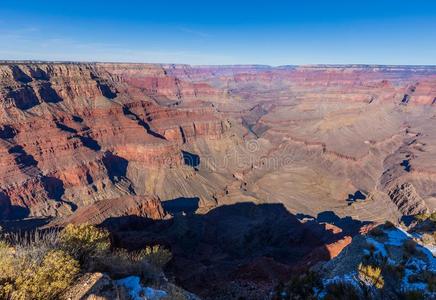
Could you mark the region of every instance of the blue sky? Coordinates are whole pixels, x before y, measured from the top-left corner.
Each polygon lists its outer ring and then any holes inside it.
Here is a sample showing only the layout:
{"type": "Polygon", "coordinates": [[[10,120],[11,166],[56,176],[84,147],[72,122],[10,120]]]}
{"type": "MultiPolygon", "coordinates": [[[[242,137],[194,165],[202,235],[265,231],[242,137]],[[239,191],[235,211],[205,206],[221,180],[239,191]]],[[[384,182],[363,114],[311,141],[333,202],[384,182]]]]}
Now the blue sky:
{"type": "Polygon", "coordinates": [[[100,1],[2,0],[0,4],[0,59],[26,59],[94,61],[148,62],[203,64],[267,64],[272,65],[329,63],[333,64],[350,63],[377,64],[436,64],[436,0],[384,0],[266,1],[253,0],[249,1],[226,0],[208,1],[167,1],[163,0],[143,1],[100,1]]]}

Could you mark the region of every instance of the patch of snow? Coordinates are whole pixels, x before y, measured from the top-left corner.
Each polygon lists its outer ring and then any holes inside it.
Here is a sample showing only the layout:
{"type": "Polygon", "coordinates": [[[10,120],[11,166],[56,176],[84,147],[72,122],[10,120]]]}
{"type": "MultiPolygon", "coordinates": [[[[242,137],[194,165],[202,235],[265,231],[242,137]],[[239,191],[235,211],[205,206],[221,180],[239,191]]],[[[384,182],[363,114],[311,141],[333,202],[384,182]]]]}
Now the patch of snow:
{"type": "Polygon", "coordinates": [[[317,294],[314,295],[317,295],[317,299],[324,299],[327,294],[327,292],[323,290],[324,291],[322,291],[317,294]]]}
{"type": "Polygon", "coordinates": [[[140,278],[137,276],[130,276],[116,281],[117,284],[126,287],[129,293],[130,297],[134,300],[160,300],[160,299],[168,296],[167,292],[160,290],[155,289],[148,287],[143,287],[140,282],[140,278]]]}
{"type": "MultiPolygon", "coordinates": [[[[402,246],[406,240],[413,239],[413,236],[404,230],[400,228],[395,228],[397,229],[392,229],[385,231],[388,236],[388,240],[385,244],[389,245],[398,246],[402,246]]],[[[421,244],[417,244],[417,250],[421,251],[427,258],[427,262],[423,262],[425,265],[424,269],[428,269],[434,272],[436,271],[436,258],[433,256],[436,251],[436,248],[430,248],[427,246],[421,244]]],[[[417,260],[419,259],[415,259],[415,261],[417,260]]]]}
{"type": "MultiPolygon", "coordinates": [[[[417,251],[422,252],[409,258],[404,266],[404,275],[400,283],[401,289],[404,291],[419,290],[432,299],[436,299],[436,293],[429,292],[427,282],[410,282],[410,278],[425,271],[436,272],[436,257],[433,256],[436,254],[436,247],[432,245],[425,245],[417,242],[416,249],[417,251]]],[[[386,236],[386,240],[380,241],[378,239],[371,237],[366,237],[367,242],[374,247],[374,254],[379,255],[386,258],[389,265],[397,265],[401,262],[395,260],[389,256],[388,248],[395,247],[403,248],[404,243],[409,240],[413,240],[418,236],[409,234],[408,232],[400,228],[384,229],[386,236]]],[[[359,287],[359,281],[356,276],[357,275],[352,273],[347,275],[338,275],[330,279],[323,280],[324,286],[339,282],[344,282],[352,284],[355,286],[359,287]]],[[[325,291],[320,291],[318,298],[322,300],[326,293],[325,291]]],[[[362,249],[363,254],[366,255],[370,254],[369,249],[362,249]]]]}
{"type": "Polygon", "coordinates": [[[417,232],[413,232],[412,234],[411,232],[411,236],[417,239],[421,239],[423,235],[422,234],[417,232]]]}
{"type": "Polygon", "coordinates": [[[359,284],[356,278],[357,278],[357,273],[353,273],[355,272],[349,274],[345,274],[341,276],[338,275],[332,278],[323,280],[323,284],[325,287],[331,284],[340,283],[348,283],[354,286],[358,289],[360,288],[359,284]]]}
{"type": "Polygon", "coordinates": [[[428,261],[427,265],[429,270],[433,272],[436,272],[436,259],[432,251],[426,247],[421,245],[417,245],[417,249],[421,251],[426,257],[428,261]]]}
{"type": "Polygon", "coordinates": [[[428,245],[424,244],[418,242],[416,247],[418,251],[419,251],[423,253],[427,259],[427,264],[428,268],[427,269],[433,272],[436,272],[436,256],[435,258],[436,252],[436,247],[432,245],[428,245]]]}
{"type": "Polygon", "coordinates": [[[415,257],[411,257],[406,264],[406,268],[412,269],[413,270],[420,271],[425,270],[427,266],[426,262],[422,261],[422,260],[415,257]]]}
{"type": "Polygon", "coordinates": [[[388,241],[384,244],[395,246],[402,246],[405,240],[412,238],[412,236],[401,228],[397,228],[393,229],[390,229],[385,231],[388,237],[388,241]]]}
{"type": "Polygon", "coordinates": [[[390,258],[388,258],[387,261],[388,264],[392,266],[395,266],[396,265],[396,261],[394,259],[390,258]]]}

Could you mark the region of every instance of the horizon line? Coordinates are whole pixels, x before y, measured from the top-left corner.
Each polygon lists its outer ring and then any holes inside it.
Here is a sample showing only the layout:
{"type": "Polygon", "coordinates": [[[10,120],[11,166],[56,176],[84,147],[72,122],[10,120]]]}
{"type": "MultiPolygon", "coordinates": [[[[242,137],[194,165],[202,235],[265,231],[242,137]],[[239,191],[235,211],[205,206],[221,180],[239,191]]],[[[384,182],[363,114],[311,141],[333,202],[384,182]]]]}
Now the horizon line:
{"type": "Polygon", "coordinates": [[[114,64],[147,65],[172,66],[208,67],[252,67],[275,68],[309,67],[382,67],[418,67],[431,68],[436,67],[436,64],[390,64],[368,63],[326,63],[292,64],[275,65],[254,63],[246,64],[197,64],[181,63],[159,62],[133,62],[113,61],[75,60],[48,60],[32,59],[24,60],[0,59],[0,65],[9,64],[96,64],[114,64]]]}

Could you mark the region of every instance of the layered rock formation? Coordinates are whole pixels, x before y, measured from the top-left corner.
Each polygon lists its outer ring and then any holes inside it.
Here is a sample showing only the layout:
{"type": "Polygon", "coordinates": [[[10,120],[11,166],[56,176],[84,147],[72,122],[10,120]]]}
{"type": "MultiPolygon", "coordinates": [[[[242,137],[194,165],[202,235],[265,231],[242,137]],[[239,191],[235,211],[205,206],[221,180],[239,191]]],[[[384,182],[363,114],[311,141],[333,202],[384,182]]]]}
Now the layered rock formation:
{"type": "Polygon", "coordinates": [[[165,214],[164,210],[158,198],[154,197],[134,196],[128,196],[121,198],[101,200],[89,205],[79,208],[72,214],[67,217],[59,219],[49,225],[52,226],[64,226],[67,224],[89,224],[98,225],[111,218],[115,218],[131,216],[136,216],[156,220],[164,218],[165,214]]]}
{"type": "Polygon", "coordinates": [[[403,214],[434,209],[436,205],[433,170],[433,131],[436,70],[432,67],[345,66],[313,66],[283,67],[253,66],[193,67],[184,65],[130,64],[110,64],[13,63],[0,65],[0,114],[1,196],[2,218],[67,215],[77,208],[97,201],[133,195],[155,195],[166,201],[180,197],[200,197],[200,207],[212,207],[220,203],[231,203],[245,200],[282,202],[293,212],[313,215],[332,208],[341,215],[352,215],[364,220],[395,219],[403,214]],[[365,194],[368,199],[351,204],[345,200],[357,192],[365,194]],[[415,193],[396,192],[397,187],[408,185],[415,193]],[[385,207],[383,216],[374,213],[381,207],[385,207]]]}
{"type": "MultiPolygon", "coordinates": [[[[137,194],[136,189],[144,196],[148,192],[159,193],[154,186],[143,181],[156,176],[167,176],[167,171],[190,175],[194,171],[188,168],[183,169],[184,161],[180,146],[199,137],[219,139],[230,126],[228,121],[208,104],[176,109],[161,105],[154,99],[158,95],[172,98],[170,91],[174,86],[167,87],[160,85],[151,90],[146,82],[142,88],[139,83],[133,84],[129,72],[123,72],[123,66],[75,64],[3,64],[1,68],[0,96],[2,125],[1,132],[3,174],[2,179],[2,217],[7,218],[29,216],[45,216],[68,215],[78,207],[90,204],[97,200],[113,199],[137,194]]],[[[153,66],[155,79],[161,69],[162,80],[168,80],[161,67],[153,66]]],[[[146,76],[146,68],[141,68],[142,76],[146,76]]]]}

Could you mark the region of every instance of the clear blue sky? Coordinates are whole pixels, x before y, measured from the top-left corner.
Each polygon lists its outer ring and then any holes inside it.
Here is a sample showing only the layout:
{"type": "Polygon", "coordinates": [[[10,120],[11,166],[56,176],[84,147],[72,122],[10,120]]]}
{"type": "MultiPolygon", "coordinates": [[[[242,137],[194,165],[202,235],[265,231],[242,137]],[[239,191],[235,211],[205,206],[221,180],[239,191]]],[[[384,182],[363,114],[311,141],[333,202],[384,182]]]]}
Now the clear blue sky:
{"type": "Polygon", "coordinates": [[[2,0],[0,4],[0,59],[21,59],[152,62],[202,64],[267,64],[272,65],[334,63],[407,64],[436,64],[436,0],[384,0],[266,1],[208,0],[198,1],[180,0],[176,1],[162,0],[145,1],[41,0],[2,0]]]}

